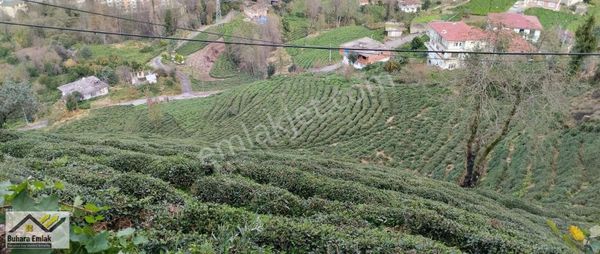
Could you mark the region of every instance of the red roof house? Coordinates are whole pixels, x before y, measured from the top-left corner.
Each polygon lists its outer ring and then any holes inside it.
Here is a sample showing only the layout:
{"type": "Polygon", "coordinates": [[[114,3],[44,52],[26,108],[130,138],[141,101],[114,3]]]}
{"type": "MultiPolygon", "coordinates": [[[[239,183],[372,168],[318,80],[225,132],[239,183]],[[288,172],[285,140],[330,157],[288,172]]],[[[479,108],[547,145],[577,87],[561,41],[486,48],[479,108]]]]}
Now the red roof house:
{"type": "Polygon", "coordinates": [[[540,22],[537,17],[525,15],[517,13],[489,13],[488,16],[488,29],[496,30],[499,29],[511,30],[522,35],[522,37],[533,42],[537,42],[541,34],[541,31],[543,28],[540,22]]]}
{"type": "Polygon", "coordinates": [[[482,30],[478,28],[470,26],[465,23],[461,21],[455,22],[451,22],[435,21],[430,23],[429,22],[429,27],[438,34],[443,39],[447,41],[477,41],[482,40],[486,37],[486,33],[482,30]]]}

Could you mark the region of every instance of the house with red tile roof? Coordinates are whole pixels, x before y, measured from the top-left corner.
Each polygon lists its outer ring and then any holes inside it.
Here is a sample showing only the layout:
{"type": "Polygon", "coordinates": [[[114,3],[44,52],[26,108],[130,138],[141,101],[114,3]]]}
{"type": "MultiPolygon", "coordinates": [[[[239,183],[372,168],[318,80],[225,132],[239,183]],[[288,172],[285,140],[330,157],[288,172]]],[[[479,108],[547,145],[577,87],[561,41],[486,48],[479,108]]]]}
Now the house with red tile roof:
{"type": "Polygon", "coordinates": [[[471,51],[480,49],[485,46],[486,32],[478,28],[472,27],[461,21],[457,22],[452,22],[434,21],[429,24],[428,34],[430,41],[426,43],[428,50],[435,51],[448,51],[443,53],[428,53],[428,64],[439,67],[443,69],[450,69],[459,68],[466,57],[466,55],[462,53],[454,53],[451,51],[471,51]]]}
{"type": "Polygon", "coordinates": [[[401,11],[407,13],[414,13],[418,12],[422,5],[421,0],[401,0],[398,2],[398,6],[401,11]]]}
{"type": "Polygon", "coordinates": [[[462,67],[467,55],[464,51],[476,51],[480,50],[484,51],[499,50],[509,52],[530,52],[535,50],[531,44],[517,34],[505,30],[485,31],[476,27],[470,26],[461,21],[457,22],[452,22],[434,21],[429,24],[428,34],[430,41],[426,43],[428,50],[433,51],[442,51],[428,53],[428,64],[444,69],[453,69],[462,67]]]}
{"type": "Polygon", "coordinates": [[[518,13],[489,13],[488,16],[488,30],[509,30],[514,32],[520,34],[523,38],[536,43],[539,39],[543,28],[539,20],[536,16],[531,16],[518,13]]]}

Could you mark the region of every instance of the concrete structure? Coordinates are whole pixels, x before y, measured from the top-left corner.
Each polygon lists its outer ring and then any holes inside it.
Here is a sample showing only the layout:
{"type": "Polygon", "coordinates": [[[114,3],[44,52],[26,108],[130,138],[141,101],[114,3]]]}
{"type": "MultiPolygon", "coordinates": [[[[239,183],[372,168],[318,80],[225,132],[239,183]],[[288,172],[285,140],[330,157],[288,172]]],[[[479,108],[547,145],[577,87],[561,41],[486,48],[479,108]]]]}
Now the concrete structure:
{"type": "Polygon", "coordinates": [[[398,22],[390,21],[385,23],[385,35],[390,38],[396,38],[401,37],[404,31],[405,31],[405,27],[404,23],[398,22]]]}
{"type": "Polygon", "coordinates": [[[488,16],[488,30],[496,30],[500,29],[513,31],[521,35],[525,39],[536,43],[539,39],[543,28],[540,22],[537,17],[531,16],[515,13],[489,13],[488,16]]]}
{"type": "Polygon", "coordinates": [[[17,0],[0,0],[0,12],[4,13],[5,14],[9,17],[14,19],[19,11],[25,12],[29,11],[27,6],[24,2],[17,0]]]}
{"type": "Polygon", "coordinates": [[[414,13],[418,12],[421,7],[422,4],[420,0],[400,0],[398,3],[399,10],[406,13],[414,13]]]}
{"type": "Polygon", "coordinates": [[[154,73],[150,72],[146,73],[142,71],[131,75],[132,77],[131,81],[132,85],[151,84],[156,84],[158,81],[157,75],[154,73]]]}
{"type": "Polygon", "coordinates": [[[60,90],[63,98],[75,92],[79,92],[82,96],[82,100],[86,100],[97,97],[107,95],[109,91],[109,85],[101,80],[94,76],[89,76],[68,84],[58,87],[58,90],[60,90]]]}
{"type": "Polygon", "coordinates": [[[410,34],[412,34],[425,33],[428,29],[428,25],[423,23],[411,23],[410,28],[410,34]]]}
{"type": "Polygon", "coordinates": [[[340,45],[340,54],[343,55],[343,63],[347,65],[351,64],[354,68],[358,69],[362,69],[368,65],[378,62],[385,62],[389,61],[391,56],[391,52],[387,51],[383,51],[363,50],[364,49],[388,49],[384,44],[368,37],[363,38],[359,39],[349,42],[340,45]],[[356,55],[357,59],[353,64],[350,60],[351,55],[356,55]]]}
{"type": "Polygon", "coordinates": [[[529,8],[536,7],[543,8],[555,11],[559,11],[560,10],[560,6],[561,0],[524,0],[523,4],[525,8],[529,8]]]}
{"type": "Polygon", "coordinates": [[[461,21],[459,22],[450,22],[436,21],[429,24],[428,36],[430,37],[430,41],[426,43],[427,48],[432,51],[443,51],[445,52],[428,53],[428,64],[444,69],[453,69],[462,67],[467,54],[459,52],[467,51],[490,50],[513,52],[529,52],[534,51],[534,47],[528,42],[517,34],[507,30],[485,31],[475,27],[470,26],[461,21]]]}

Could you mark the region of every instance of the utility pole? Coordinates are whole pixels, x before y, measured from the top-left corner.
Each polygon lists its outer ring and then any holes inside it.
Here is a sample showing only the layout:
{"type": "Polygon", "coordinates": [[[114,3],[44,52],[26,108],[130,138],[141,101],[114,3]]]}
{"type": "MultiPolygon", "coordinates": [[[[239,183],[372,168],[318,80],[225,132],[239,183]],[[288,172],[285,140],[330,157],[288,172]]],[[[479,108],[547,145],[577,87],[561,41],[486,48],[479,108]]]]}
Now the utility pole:
{"type": "Polygon", "coordinates": [[[216,20],[217,22],[221,20],[222,16],[221,11],[221,4],[220,0],[216,0],[216,20]]]}

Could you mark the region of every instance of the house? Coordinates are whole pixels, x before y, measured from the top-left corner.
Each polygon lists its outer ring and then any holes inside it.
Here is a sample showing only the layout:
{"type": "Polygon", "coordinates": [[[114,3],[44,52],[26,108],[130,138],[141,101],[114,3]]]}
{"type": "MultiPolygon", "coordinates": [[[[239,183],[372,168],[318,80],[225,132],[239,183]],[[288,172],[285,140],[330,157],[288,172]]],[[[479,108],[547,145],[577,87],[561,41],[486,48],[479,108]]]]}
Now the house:
{"type": "Polygon", "coordinates": [[[357,69],[361,69],[371,64],[378,62],[385,62],[389,61],[391,56],[391,52],[387,51],[367,50],[365,49],[388,49],[384,44],[368,37],[364,37],[350,42],[345,43],[340,46],[340,54],[343,55],[343,63],[347,65],[353,64],[351,65],[357,69]],[[351,58],[352,54],[356,56],[356,61],[353,63],[351,63],[351,58]]]}
{"type": "Polygon", "coordinates": [[[421,7],[421,3],[422,4],[420,0],[401,0],[398,2],[398,6],[401,11],[407,13],[414,13],[418,12],[421,7]]]}
{"type": "Polygon", "coordinates": [[[533,42],[537,42],[540,37],[542,29],[542,25],[536,16],[530,16],[517,13],[489,13],[488,16],[488,30],[496,30],[500,29],[513,31],[519,34],[524,38],[533,42]]]}
{"type": "Polygon", "coordinates": [[[561,4],[567,6],[573,6],[579,4],[583,2],[583,0],[523,0],[521,1],[516,1],[518,2],[516,3],[525,8],[532,8],[534,7],[543,8],[555,11],[560,11],[561,5],[561,4]]]}
{"type": "Polygon", "coordinates": [[[436,21],[430,23],[428,33],[430,41],[426,43],[428,50],[433,51],[439,51],[428,53],[428,64],[444,69],[453,69],[462,67],[467,55],[466,53],[459,53],[464,51],[491,50],[499,50],[511,52],[531,52],[535,50],[532,45],[516,33],[507,30],[487,31],[474,27],[470,26],[463,22],[450,22],[436,21]]]}
{"type": "Polygon", "coordinates": [[[150,84],[156,84],[158,80],[156,74],[151,72],[146,73],[142,71],[131,75],[132,77],[131,81],[132,85],[138,85],[147,83],[150,84]]]}
{"type": "Polygon", "coordinates": [[[560,10],[560,6],[561,0],[524,0],[523,5],[524,3],[524,7],[529,8],[536,7],[543,8],[555,11],[559,11],[560,10]]]}
{"type": "Polygon", "coordinates": [[[260,20],[262,18],[267,17],[268,11],[268,7],[266,4],[256,3],[256,4],[245,6],[243,11],[248,20],[256,21],[260,20]]]}
{"type": "Polygon", "coordinates": [[[94,76],[89,76],[68,84],[58,87],[62,94],[63,98],[75,92],[79,92],[82,96],[84,101],[85,100],[101,96],[107,95],[109,91],[108,92],[109,85],[101,80],[94,76]]]}
{"type": "Polygon", "coordinates": [[[428,28],[428,25],[424,23],[411,23],[410,26],[410,34],[418,34],[427,32],[428,28]]]}
{"type": "Polygon", "coordinates": [[[450,51],[443,53],[435,52],[428,53],[428,64],[439,67],[443,69],[452,69],[460,67],[466,55],[461,53],[452,53],[451,51],[469,51],[483,48],[485,43],[486,34],[483,30],[473,27],[472,27],[461,21],[457,22],[448,22],[437,21],[429,23],[429,29],[427,33],[430,39],[430,41],[426,43],[428,50],[435,51],[450,51]]]}
{"type": "Polygon", "coordinates": [[[19,11],[26,12],[27,12],[28,9],[27,4],[19,0],[0,0],[0,12],[6,14],[7,16],[14,19],[19,11]]]}
{"type": "Polygon", "coordinates": [[[398,22],[390,21],[385,23],[385,35],[390,38],[396,38],[401,37],[405,29],[405,27],[404,23],[398,22]]]}

